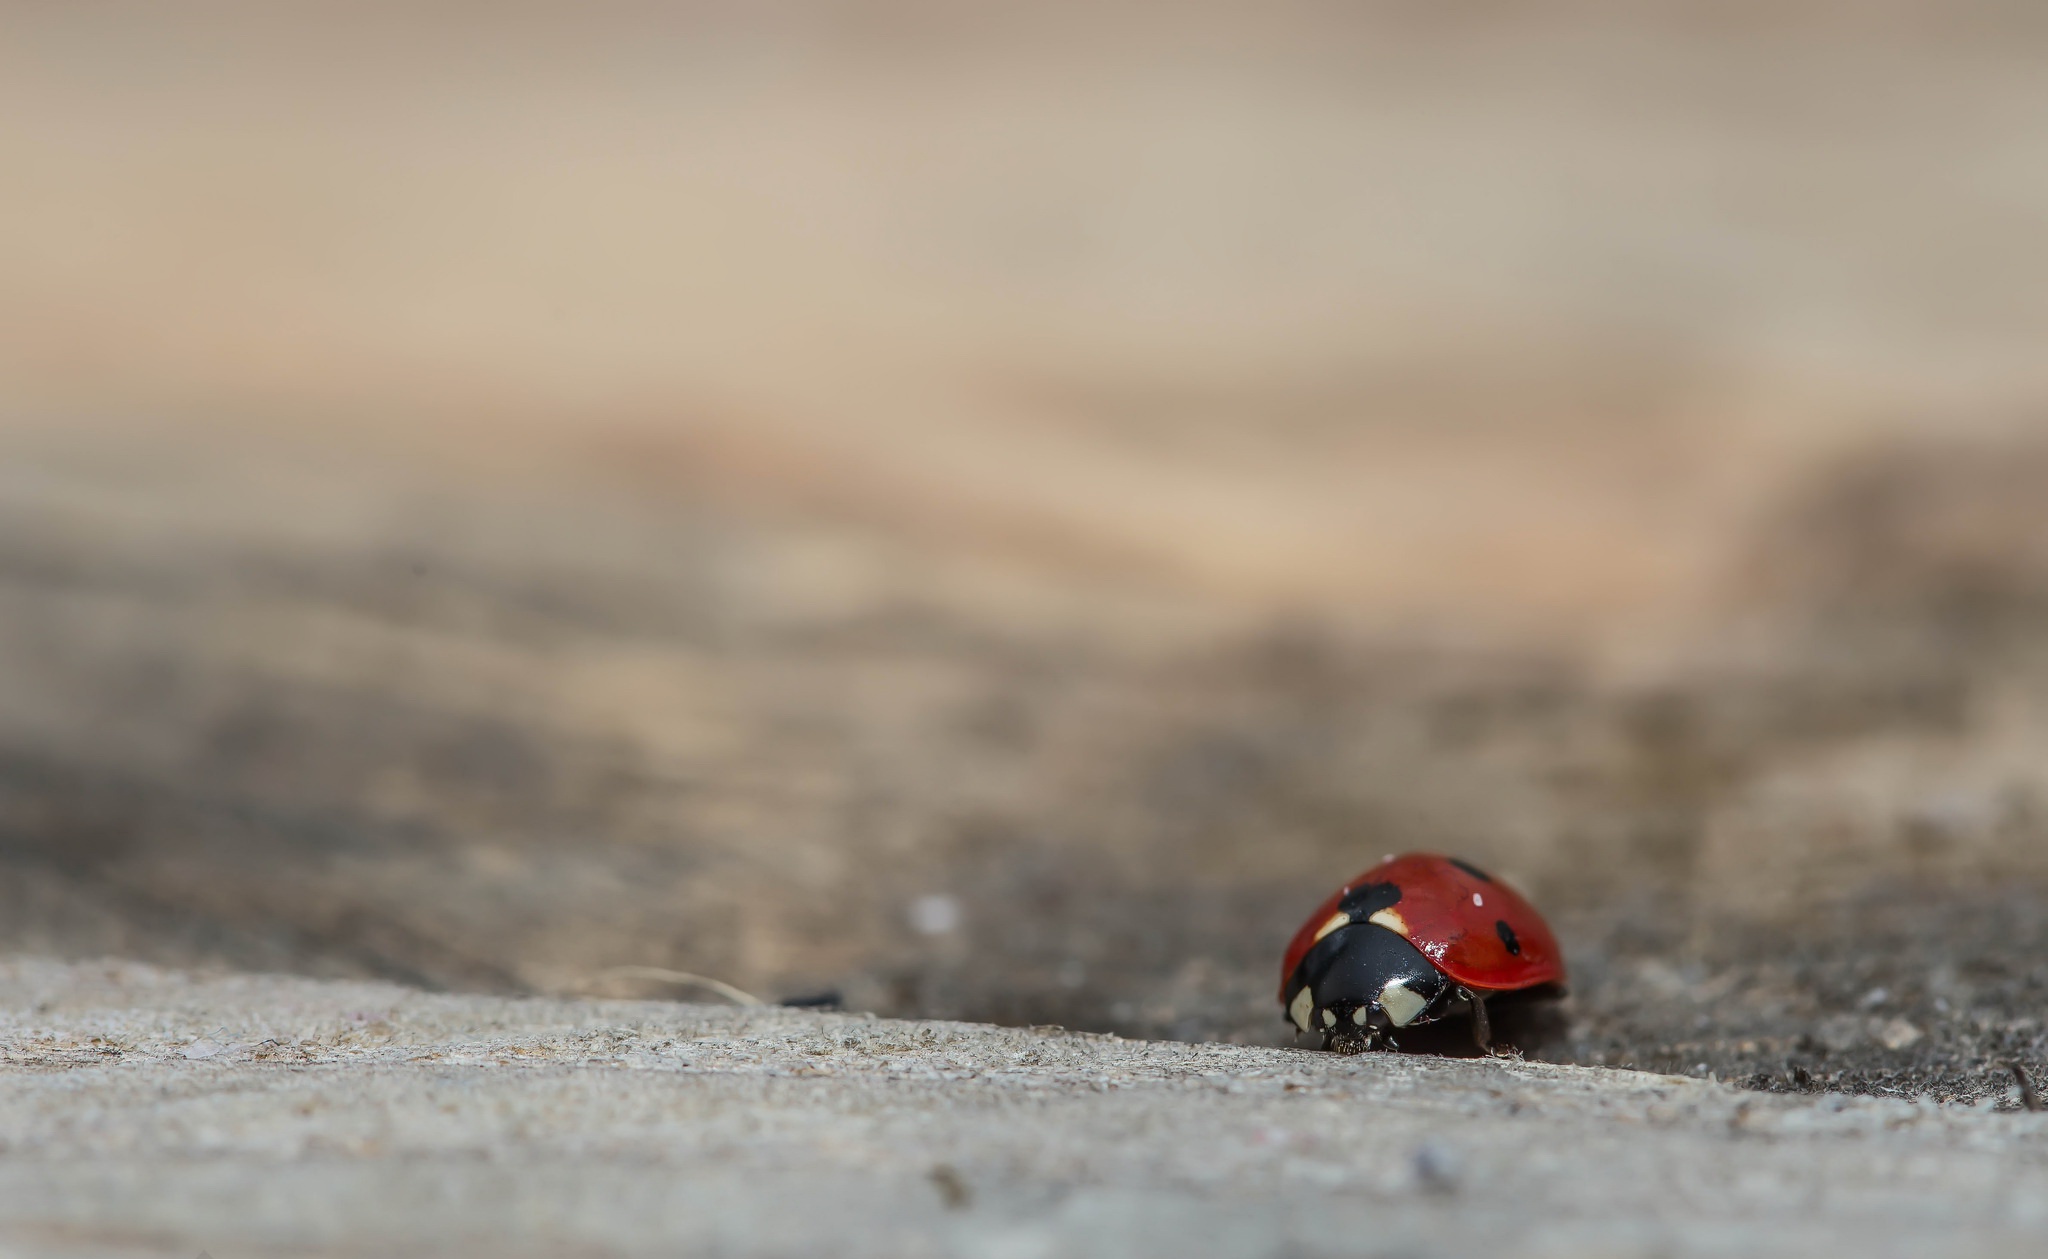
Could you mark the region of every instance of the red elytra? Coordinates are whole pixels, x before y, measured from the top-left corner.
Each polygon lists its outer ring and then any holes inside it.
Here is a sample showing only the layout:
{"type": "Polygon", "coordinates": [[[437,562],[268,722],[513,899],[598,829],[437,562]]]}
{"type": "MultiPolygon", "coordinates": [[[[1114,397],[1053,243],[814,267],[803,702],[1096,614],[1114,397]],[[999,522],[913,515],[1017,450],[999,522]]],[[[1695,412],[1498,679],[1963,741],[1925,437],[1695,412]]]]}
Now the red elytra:
{"type": "MultiPolygon", "coordinates": [[[[1286,950],[1281,975],[1281,1000],[1286,1000],[1289,980],[1347,894],[1367,884],[1392,884],[1401,893],[1391,909],[1403,935],[1451,980],[1484,995],[1566,983],[1561,951],[1543,918],[1518,892],[1466,862],[1438,854],[1411,853],[1391,858],[1359,874],[1336,891],[1303,923],[1286,950]]],[[[1392,927],[1388,917],[1376,914],[1375,920],[1392,927]]]]}

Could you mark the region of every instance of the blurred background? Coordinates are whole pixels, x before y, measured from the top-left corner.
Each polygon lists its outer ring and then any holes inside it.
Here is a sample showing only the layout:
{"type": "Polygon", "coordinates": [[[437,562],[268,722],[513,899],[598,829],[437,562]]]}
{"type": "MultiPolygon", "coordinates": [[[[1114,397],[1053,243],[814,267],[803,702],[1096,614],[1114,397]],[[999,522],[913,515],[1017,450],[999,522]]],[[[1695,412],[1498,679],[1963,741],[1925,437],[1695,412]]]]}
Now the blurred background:
{"type": "Polygon", "coordinates": [[[1113,3],[330,4],[5,3],[0,19],[0,950],[359,976],[471,991],[672,995],[607,968],[654,965],[879,1012],[1287,1044],[1273,992],[1282,943],[1327,890],[1390,850],[1442,848],[1497,867],[1555,917],[1578,980],[1565,1027],[1532,1053],[1803,1086],[1966,1094],[2006,1057],[2042,1054],[2048,801],[2048,8],[2021,0],[1796,0],[1792,3],[1113,3]]]}

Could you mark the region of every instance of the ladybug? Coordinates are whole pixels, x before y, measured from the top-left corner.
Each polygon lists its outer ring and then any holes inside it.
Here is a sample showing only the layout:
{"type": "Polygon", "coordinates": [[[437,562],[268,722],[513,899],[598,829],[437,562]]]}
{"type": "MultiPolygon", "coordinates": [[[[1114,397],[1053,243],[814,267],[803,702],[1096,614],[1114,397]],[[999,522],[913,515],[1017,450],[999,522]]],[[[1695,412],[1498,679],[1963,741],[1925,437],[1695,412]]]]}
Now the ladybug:
{"type": "Polygon", "coordinates": [[[1394,1032],[1469,1012],[1479,1049],[1491,1051],[1488,1000],[1564,995],[1566,973],[1556,939],[1537,911],[1518,893],[1466,861],[1426,852],[1390,857],[1355,877],[1319,906],[1293,937],[1283,960],[1280,995],[1286,1018],[1301,1032],[1321,1032],[1325,1049],[1351,1053],[1382,1047],[1397,1048],[1394,1032]]]}

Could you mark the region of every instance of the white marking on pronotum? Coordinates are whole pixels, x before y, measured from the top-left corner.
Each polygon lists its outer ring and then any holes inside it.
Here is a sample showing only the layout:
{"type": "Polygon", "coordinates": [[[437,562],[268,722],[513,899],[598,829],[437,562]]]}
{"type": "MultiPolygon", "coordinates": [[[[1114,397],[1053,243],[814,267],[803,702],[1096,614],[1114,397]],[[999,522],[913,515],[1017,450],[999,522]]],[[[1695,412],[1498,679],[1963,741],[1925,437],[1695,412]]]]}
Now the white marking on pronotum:
{"type": "Polygon", "coordinates": [[[1404,1027],[1414,1020],[1427,1005],[1427,999],[1407,988],[1401,980],[1396,979],[1389,982],[1383,989],[1378,1002],[1387,1013],[1392,1024],[1397,1027],[1404,1027]]]}
{"type": "Polygon", "coordinates": [[[1480,893],[1476,892],[1472,895],[1472,900],[1475,907],[1483,907],[1484,904],[1483,897],[1480,893]]]}
{"type": "Polygon", "coordinates": [[[1335,913],[1321,925],[1314,937],[1314,941],[1318,942],[1337,929],[1350,924],[1351,920],[1349,914],[1340,910],[1335,913]]]}
{"type": "Polygon", "coordinates": [[[1354,1011],[1353,1022],[1360,1027],[1368,1024],[1371,1012],[1370,1006],[1360,1006],[1354,1011]]]}
{"type": "Polygon", "coordinates": [[[1333,1027],[1336,1023],[1337,1019],[1335,1013],[1331,1010],[1325,1009],[1320,1013],[1325,1027],[1333,1027]]]}
{"type": "Polygon", "coordinates": [[[1394,909],[1388,908],[1377,911],[1368,918],[1368,923],[1377,924],[1406,938],[1410,932],[1404,918],[1394,909]]]}
{"type": "Polygon", "coordinates": [[[1289,1008],[1290,1017],[1303,1032],[1309,1031],[1314,1005],[1314,995],[1310,987],[1304,986],[1291,1001],[1289,1008]]]}

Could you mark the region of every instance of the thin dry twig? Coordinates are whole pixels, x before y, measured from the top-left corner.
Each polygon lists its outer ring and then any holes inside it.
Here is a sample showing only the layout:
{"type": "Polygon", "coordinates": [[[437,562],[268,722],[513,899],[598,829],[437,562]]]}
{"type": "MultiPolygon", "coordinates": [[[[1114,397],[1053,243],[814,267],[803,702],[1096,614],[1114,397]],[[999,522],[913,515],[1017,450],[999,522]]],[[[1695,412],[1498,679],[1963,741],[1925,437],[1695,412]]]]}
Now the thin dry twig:
{"type": "Polygon", "coordinates": [[[2037,1112],[2043,1110],[2043,1103],[2031,1079],[2018,1061],[2007,1062],[2007,1067],[2019,1087],[2022,1104],[2026,1110],[2037,1112]]]}
{"type": "Polygon", "coordinates": [[[598,973],[598,978],[629,978],[644,979],[700,988],[715,993],[739,1006],[759,1006],[769,1004],[757,997],[721,980],[688,972],[657,967],[637,965],[627,965],[608,968],[598,973]]]}

